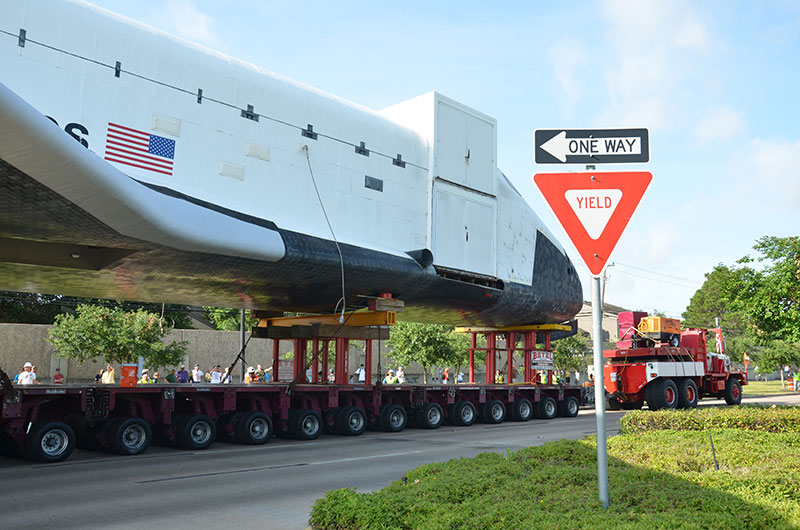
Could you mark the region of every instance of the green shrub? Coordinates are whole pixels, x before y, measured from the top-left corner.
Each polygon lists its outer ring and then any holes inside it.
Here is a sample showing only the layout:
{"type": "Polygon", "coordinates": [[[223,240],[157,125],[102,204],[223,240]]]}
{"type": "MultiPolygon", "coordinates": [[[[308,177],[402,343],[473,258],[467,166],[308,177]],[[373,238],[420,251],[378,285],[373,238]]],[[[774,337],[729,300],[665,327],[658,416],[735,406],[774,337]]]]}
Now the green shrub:
{"type": "Polygon", "coordinates": [[[620,434],[642,433],[657,430],[700,430],[730,428],[778,433],[785,432],[800,433],[800,407],[790,406],[777,406],[748,405],[736,407],[724,407],[702,408],[685,410],[633,411],[626,414],[620,419],[620,434]]]}
{"type": "MultiPolygon", "coordinates": [[[[485,529],[526,528],[800,528],[800,433],[720,429],[712,431],[720,471],[714,469],[708,432],[686,431],[656,431],[615,436],[608,441],[610,508],[605,511],[598,502],[595,438],[591,437],[579,441],[565,440],[503,454],[487,453],[474,457],[420,466],[378,492],[358,493],[351,489],[332,490],[314,504],[309,524],[316,529],[422,528],[426,529],[465,528],[485,529]]],[[[796,411],[784,408],[774,414],[791,416],[796,411]]]]}

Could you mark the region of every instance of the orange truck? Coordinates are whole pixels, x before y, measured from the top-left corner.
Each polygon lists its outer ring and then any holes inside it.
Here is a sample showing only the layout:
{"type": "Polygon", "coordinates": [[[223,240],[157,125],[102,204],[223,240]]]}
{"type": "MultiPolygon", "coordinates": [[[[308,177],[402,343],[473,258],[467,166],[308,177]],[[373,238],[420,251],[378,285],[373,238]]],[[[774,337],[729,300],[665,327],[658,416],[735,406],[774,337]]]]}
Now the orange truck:
{"type": "Polygon", "coordinates": [[[610,410],[642,408],[645,402],[650,410],[696,407],[699,399],[703,397],[724,398],[727,404],[734,405],[741,403],[743,385],[747,384],[745,374],[731,369],[730,358],[725,354],[721,328],[709,330],[692,328],[681,330],[678,319],[648,316],[645,312],[621,312],[618,316],[620,336],[616,349],[604,350],[604,386],[607,393],[607,403],[610,410]],[[709,351],[708,342],[710,333],[716,334],[716,351],[709,351]]]}

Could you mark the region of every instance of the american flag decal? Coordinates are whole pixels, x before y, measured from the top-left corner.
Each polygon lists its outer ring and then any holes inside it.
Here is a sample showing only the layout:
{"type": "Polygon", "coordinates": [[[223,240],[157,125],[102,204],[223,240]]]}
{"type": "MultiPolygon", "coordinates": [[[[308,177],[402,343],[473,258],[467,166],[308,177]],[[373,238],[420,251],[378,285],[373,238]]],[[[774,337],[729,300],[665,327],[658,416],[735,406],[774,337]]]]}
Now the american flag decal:
{"type": "Polygon", "coordinates": [[[111,161],[154,172],[167,175],[172,175],[176,141],[170,139],[109,122],[107,130],[105,160],[111,161]]]}

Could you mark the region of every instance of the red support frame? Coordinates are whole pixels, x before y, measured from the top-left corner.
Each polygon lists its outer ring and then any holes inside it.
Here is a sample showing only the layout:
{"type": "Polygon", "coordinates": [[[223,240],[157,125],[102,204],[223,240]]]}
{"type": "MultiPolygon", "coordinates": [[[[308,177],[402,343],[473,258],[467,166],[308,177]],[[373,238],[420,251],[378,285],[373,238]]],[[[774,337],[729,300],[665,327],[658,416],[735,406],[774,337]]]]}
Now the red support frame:
{"type": "Polygon", "coordinates": [[[277,382],[279,379],[279,363],[280,343],[280,339],[273,339],[273,352],[272,375],[272,381],[277,382]]]}
{"type": "Polygon", "coordinates": [[[370,338],[365,341],[365,380],[365,384],[369,385],[371,384],[372,362],[373,341],[370,338]]]}

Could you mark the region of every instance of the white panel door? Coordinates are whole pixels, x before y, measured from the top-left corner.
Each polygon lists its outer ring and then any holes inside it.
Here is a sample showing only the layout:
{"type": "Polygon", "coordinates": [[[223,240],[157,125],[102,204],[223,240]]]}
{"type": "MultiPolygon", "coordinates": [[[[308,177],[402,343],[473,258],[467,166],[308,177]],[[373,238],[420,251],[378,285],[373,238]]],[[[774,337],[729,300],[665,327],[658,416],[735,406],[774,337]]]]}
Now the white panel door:
{"type": "Polygon", "coordinates": [[[467,185],[466,157],[467,153],[467,115],[462,111],[442,101],[438,101],[438,115],[436,145],[436,165],[439,177],[463,185],[467,185]]]}
{"type": "Polygon", "coordinates": [[[491,194],[495,194],[495,128],[493,124],[479,117],[473,116],[467,116],[467,148],[469,157],[466,163],[466,186],[491,194]]]}
{"type": "Polygon", "coordinates": [[[445,267],[492,276],[496,276],[495,265],[495,199],[444,184],[437,183],[434,188],[433,229],[433,245],[434,264],[445,267]]]}

